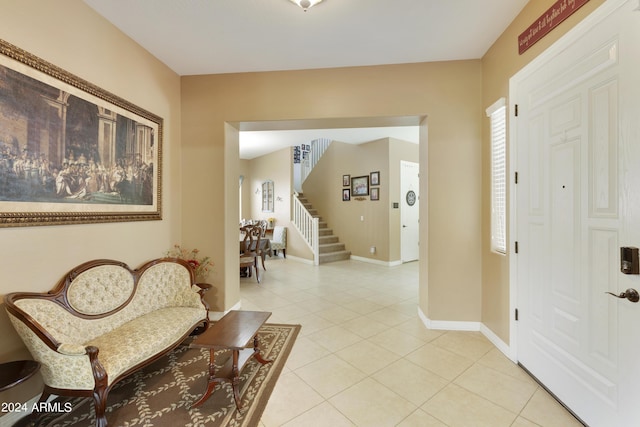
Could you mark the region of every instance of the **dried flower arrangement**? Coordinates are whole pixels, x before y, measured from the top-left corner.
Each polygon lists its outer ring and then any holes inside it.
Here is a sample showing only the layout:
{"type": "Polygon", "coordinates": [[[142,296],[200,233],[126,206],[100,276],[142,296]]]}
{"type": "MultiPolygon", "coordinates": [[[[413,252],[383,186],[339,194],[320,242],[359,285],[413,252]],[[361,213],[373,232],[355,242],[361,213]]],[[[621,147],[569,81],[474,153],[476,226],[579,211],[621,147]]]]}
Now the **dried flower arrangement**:
{"type": "Polygon", "coordinates": [[[194,271],[197,281],[205,280],[213,267],[214,264],[209,257],[198,257],[200,251],[197,249],[188,250],[181,247],[180,245],[176,244],[173,249],[166,252],[164,256],[182,259],[186,261],[190,264],[194,271]]]}

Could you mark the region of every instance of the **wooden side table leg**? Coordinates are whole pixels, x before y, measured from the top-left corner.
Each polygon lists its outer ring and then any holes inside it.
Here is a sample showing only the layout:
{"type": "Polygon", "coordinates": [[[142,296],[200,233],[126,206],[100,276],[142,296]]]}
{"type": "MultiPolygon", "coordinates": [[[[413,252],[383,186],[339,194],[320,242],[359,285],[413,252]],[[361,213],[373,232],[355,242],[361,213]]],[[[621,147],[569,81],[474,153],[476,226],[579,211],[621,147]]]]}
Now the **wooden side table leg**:
{"type": "Polygon", "coordinates": [[[257,361],[263,365],[272,362],[272,360],[265,360],[261,355],[259,347],[259,339],[257,333],[254,337],[254,356],[257,361]]]}
{"type": "Polygon", "coordinates": [[[200,405],[206,401],[210,397],[213,392],[218,381],[216,380],[215,375],[215,352],[214,348],[209,350],[210,355],[209,368],[209,372],[207,388],[206,392],[203,395],[197,402],[192,405],[192,408],[200,405]]]}
{"type": "Polygon", "coordinates": [[[242,405],[239,393],[239,370],[238,366],[239,362],[239,350],[234,349],[233,352],[232,378],[232,388],[235,402],[238,410],[241,410],[242,405]]]}

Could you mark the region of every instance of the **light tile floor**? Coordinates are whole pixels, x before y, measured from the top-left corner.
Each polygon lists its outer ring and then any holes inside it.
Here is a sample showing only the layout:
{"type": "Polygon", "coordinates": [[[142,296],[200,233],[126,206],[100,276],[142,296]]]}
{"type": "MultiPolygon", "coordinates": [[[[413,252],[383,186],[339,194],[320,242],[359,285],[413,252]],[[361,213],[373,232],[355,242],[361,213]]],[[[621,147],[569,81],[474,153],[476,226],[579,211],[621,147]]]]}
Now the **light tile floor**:
{"type": "Polygon", "coordinates": [[[260,423],[260,427],[325,426],[405,426],[436,427],[451,426],[576,427],[583,426],[521,369],[507,358],[479,333],[428,330],[419,319],[417,305],[418,281],[418,262],[394,267],[386,267],[355,261],[344,261],[316,267],[292,260],[268,258],[261,285],[252,278],[241,278],[241,309],[272,311],[271,323],[295,323],[303,326],[292,352],[273,392],[260,423]]]}

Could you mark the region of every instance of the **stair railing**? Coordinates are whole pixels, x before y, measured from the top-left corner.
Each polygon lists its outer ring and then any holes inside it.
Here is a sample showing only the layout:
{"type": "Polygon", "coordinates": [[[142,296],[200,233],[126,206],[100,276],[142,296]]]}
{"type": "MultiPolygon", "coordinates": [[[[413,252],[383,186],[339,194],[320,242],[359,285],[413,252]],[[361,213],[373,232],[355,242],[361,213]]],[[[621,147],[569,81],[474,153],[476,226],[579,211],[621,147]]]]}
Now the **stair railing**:
{"type": "Polygon", "coordinates": [[[312,251],[314,256],[314,265],[319,265],[319,219],[312,216],[304,205],[299,199],[297,193],[294,193],[293,198],[293,221],[294,226],[312,251]]]}
{"type": "Polygon", "coordinates": [[[329,146],[333,140],[326,138],[320,138],[310,141],[310,151],[305,152],[305,157],[301,161],[301,183],[304,183],[307,177],[313,169],[318,162],[329,146]]]}

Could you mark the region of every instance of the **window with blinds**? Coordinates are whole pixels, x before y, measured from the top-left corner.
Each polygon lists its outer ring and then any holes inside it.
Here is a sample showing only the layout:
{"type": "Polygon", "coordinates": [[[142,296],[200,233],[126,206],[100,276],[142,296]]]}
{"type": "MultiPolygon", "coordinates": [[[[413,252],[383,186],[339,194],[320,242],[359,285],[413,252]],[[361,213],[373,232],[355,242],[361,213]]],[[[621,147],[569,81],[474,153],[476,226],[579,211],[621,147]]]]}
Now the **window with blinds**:
{"type": "Polygon", "coordinates": [[[501,98],[485,111],[490,120],[491,134],[491,244],[491,250],[501,254],[506,254],[506,144],[506,102],[505,98],[501,98]]]}

